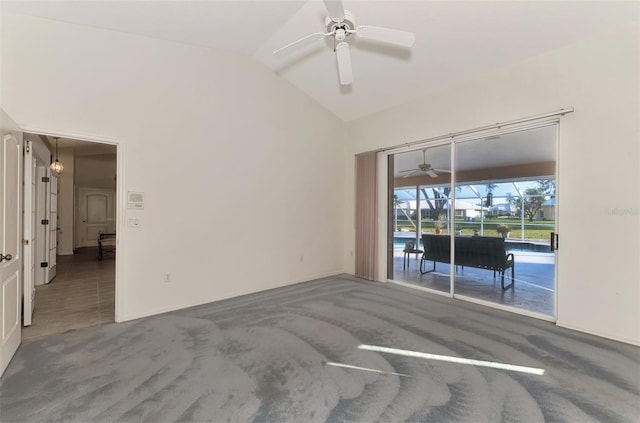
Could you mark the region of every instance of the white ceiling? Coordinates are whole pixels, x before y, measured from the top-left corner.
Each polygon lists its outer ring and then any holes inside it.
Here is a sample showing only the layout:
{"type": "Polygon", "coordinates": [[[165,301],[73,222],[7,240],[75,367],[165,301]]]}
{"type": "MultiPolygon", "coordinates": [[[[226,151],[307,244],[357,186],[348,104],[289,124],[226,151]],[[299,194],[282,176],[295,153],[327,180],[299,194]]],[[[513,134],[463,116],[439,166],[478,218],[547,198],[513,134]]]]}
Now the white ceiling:
{"type": "Polygon", "coordinates": [[[344,0],[344,7],[354,13],[357,23],[413,31],[417,41],[411,51],[350,38],[355,83],[347,87],[339,86],[335,57],[329,42],[321,42],[283,60],[275,61],[272,51],[310,33],[323,31],[324,5],[320,0],[301,1],[245,0],[223,1],[4,1],[2,10],[206,47],[231,50],[254,57],[347,122],[474,77],[495,68],[530,57],[591,36],[638,22],[638,1],[408,1],[404,0],[382,1],[344,0]]]}

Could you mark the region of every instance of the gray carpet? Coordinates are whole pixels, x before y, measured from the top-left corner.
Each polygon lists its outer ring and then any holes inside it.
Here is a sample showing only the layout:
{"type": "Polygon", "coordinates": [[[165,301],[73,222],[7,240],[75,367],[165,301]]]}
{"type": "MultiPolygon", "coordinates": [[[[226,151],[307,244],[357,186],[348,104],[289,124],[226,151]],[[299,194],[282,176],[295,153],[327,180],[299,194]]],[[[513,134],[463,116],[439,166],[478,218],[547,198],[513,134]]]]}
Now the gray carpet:
{"type": "Polygon", "coordinates": [[[391,285],[363,282],[346,275],[309,282],[121,324],[108,324],[24,342],[0,382],[0,419],[3,423],[54,421],[91,422],[248,422],[400,422],[536,422],[540,421],[603,422],[640,421],[640,348],[558,328],[548,323],[391,285]],[[489,361],[545,370],[543,375],[489,367],[489,361]],[[453,362],[457,357],[476,360],[475,364],[453,362]],[[378,347],[394,348],[384,352],[367,350],[378,347]],[[416,356],[400,355],[409,350],[416,356]]]}

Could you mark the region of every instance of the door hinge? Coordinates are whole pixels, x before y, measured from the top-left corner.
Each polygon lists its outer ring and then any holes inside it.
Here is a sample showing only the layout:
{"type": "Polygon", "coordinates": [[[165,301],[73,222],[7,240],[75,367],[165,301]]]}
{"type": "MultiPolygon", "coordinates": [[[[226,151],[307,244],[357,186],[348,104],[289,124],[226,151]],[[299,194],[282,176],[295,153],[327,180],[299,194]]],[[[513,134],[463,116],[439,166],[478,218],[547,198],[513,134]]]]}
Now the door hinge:
{"type": "Polygon", "coordinates": [[[49,220],[47,219],[43,219],[42,221],[41,219],[41,224],[43,225],[47,225],[49,224],[49,220]]]}
{"type": "Polygon", "coordinates": [[[48,183],[49,181],[50,183],[50,177],[45,177],[47,176],[43,177],[42,178],[42,182],[48,183]]]}
{"type": "Polygon", "coordinates": [[[40,265],[41,268],[47,268],[49,265],[49,263],[47,262],[41,262],[40,265]]]}
{"type": "Polygon", "coordinates": [[[27,239],[23,240],[23,245],[25,246],[29,245],[29,240],[25,240],[27,239]]]}
{"type": "Polygon", "coordinates": [[[31,151],[31,143],[30,141],[26,141],[25,146],[25,152],[28,153],[31,151]]]}

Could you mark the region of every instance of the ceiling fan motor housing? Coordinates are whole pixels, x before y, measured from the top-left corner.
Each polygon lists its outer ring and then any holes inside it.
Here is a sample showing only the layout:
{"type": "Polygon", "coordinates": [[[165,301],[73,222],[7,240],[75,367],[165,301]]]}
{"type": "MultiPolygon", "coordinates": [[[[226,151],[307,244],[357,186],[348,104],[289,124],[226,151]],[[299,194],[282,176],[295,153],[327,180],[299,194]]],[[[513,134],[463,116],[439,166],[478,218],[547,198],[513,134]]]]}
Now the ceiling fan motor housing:
{"type": "Polygon", "coordinates": [[[353,15],[350,11],[344,10],[344,20],[340,21],[335,21],[332,17],[328,16],[325,19],[325,24],[327,32],[332,32],[336,29],[343,28],[347,30],[355,30],[356,26],[355,19],[353,15]]]}

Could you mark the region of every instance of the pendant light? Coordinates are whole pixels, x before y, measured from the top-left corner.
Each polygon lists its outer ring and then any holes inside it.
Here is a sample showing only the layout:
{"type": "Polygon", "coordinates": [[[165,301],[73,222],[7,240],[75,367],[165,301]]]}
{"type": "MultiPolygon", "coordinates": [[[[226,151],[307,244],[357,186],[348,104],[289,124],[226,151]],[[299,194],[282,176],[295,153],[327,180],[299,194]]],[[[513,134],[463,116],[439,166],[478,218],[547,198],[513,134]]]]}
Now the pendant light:
{"type": "Polygon", "coordinates": [[[53,137],[56,141],[56,151],[55,160],[50,166],[51,170],[57,174],[61,174],[63,172],[64,168],[63,164],[58,160],[58,143],[59,137],[53,137]]]}

